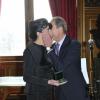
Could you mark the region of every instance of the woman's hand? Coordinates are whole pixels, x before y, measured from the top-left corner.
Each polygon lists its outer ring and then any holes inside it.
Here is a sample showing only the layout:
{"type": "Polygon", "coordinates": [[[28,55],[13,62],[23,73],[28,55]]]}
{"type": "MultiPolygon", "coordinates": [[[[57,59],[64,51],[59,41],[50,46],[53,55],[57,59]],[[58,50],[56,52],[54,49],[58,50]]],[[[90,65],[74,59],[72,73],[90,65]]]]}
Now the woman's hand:
{"type": "Polygon", "coordinates": [[[48,80],[48,84],[50,85],[59,86],[59,84],[60,86],[59,81],[51,79],[52,80],[48,80]]]}
{"type": "Polygon", "coordinates": [[[47,47],[51,47],[52,43],[52,39],[50,35],[48,34],[50,33],[42,33],[42,38],[45,46],[47,47]]]}

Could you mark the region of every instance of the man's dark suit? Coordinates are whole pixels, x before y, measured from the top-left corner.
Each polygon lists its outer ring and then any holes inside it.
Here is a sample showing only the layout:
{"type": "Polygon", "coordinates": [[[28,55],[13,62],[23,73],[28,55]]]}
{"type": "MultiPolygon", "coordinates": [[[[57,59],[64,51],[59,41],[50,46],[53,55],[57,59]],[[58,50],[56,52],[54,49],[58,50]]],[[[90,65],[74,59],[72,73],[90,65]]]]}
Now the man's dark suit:
{"type": "Polygon", "coordinates": [[[54,65],[55,65],[55,69],[58,71],[62,70],[64,75],[64,78],[68,80],[68,83],[65,84],[55,88],[56,100],[89,100],[89,98],[87,90],[86,91],[87,86],[85,80],[81,71],[81,64],[80,53],[81,49],[80,51],[81,46],[79,42],[75,40],[71,40],[68,36],[66,36],[64,41],[60,49],[59,56],[56,55],[54,50],[54,46],[52,47],[53,49],[49,54],[50,58],[51,58],[54,65]]]}

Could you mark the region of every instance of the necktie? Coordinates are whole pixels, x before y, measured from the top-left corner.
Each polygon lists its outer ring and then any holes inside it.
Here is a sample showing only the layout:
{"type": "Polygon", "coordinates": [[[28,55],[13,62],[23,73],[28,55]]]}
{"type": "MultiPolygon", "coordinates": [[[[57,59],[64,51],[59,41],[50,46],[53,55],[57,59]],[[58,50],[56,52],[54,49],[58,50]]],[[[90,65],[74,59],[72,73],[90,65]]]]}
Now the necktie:
{"type": "Polygon", "coordinates": [[[59,43],[55,44],[55,51],[56,55],[60,56],[59,55],[59,44],[57,44],[59,43]]]}

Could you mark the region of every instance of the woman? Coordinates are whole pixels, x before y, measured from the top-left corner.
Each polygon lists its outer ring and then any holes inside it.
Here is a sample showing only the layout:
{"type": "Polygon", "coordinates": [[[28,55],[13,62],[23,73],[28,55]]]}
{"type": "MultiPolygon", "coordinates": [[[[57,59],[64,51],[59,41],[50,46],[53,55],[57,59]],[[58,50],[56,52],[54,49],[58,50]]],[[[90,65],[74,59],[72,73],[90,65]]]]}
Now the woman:
{"type": "Polygon", "coordinates": [[[47,47],[50,43],[51,45],[51,41],[46,44],[45,40],[48,36],[49,30],[49,25],[47,20],[43,18],[33,21],[32,20],[29,24],[29,31],[30,35],[29,36],[32,42],[28,45],[23,54],[24,60],[23,77],[24,81],[26,82],[26,86],[25,87],[27,100],[50,100],[50,95],[52,91],[52,85],[57,86],[59,85],[58,81],[54,80],[53,79],[53,74],[52,65],[49,60],[47,56],[47,54],[45,44],[47,47]]]}

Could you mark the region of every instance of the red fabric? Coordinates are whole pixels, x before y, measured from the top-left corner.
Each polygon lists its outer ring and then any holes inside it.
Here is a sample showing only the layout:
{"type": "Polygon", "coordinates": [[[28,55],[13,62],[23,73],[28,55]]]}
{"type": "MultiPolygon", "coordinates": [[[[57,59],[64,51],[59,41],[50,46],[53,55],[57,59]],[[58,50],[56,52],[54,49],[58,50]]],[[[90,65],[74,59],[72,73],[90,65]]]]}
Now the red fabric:
{"type": "Polygon", "coordinates": [[[78,38],[77,37],[77,33],[76,35],[77,29],[77,23],[75,22],[77,22],[76,18],[77,18],[76,14],[77,16],[76,10],[77,12],[76,4],[76,0],[49,0],[50,8],[51,8],[52,16],[59,16],[63,17],[66,21],[68,25],[68,32],[69,36],[73,38],[74,39],[78,38]]]}

